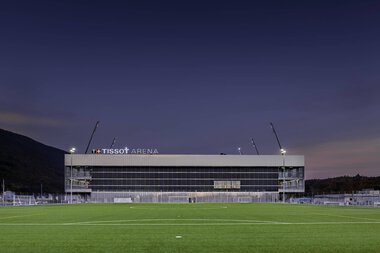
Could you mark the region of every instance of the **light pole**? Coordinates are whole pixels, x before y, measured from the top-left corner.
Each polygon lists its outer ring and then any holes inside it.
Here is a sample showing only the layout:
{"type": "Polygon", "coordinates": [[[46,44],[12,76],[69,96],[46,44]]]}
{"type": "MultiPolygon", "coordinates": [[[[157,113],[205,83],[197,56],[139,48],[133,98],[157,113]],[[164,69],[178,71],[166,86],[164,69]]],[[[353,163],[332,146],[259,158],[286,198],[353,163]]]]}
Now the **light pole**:
{"type": "Polygon", "coordinates": [[[3,206],[5,206],[5,181],[3,178],[2,183],[2,198],[3,206]]]}
{"type": "Polygon", "coordinates": [[[283,170],[283,203],[285,203],[285,181],[286,183],[285,178],[285,158],[286,150],[282,148],[280,150],[283,160],[283,168],[282,166],[283,170]]]}
{"type": "Polygon", "coordinates": [[[70,172],[70,202],[72,205],[72,199],[73,201],[72,197],[73,193],[72,195],[73,189],[73,175],[72,160],[72,155],[75,153],[76,149],[74,146],[73,148],[71,148],[69,152],[70,152],[71,155],[70,156],[71,161],[70,172]]]}
{"type": "Polygon", "coordinates": [[[241,148],[242,147],[238,147],[238,151],[240,155],[242,155],[241,148]]]}

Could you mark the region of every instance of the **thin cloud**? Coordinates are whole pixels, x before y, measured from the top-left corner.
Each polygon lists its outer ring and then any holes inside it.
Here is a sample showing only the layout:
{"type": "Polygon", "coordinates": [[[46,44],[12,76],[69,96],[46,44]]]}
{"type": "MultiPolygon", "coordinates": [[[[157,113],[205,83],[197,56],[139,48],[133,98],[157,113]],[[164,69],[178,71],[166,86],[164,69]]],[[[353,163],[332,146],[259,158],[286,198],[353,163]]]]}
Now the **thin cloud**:
{"type": "Polygon", "coordinates": [[[371,138],[348,140],[338,140],[330,142],[318,144],[314,146],[305,147],[299,150],[301,154],[301,151],[304,155],[305,153],[307,178],[322,178],[338,176],[361,174],[362,175],[373,176],[378,175],[379,171],[380,158],[378,153],[380,149],[380,137],[376,138],[371,138]]]}
{"type": "Polygon", "coordinates": [[[38,115],[20,112],[1,112],[0,110],[0,123],[2,124],[16,126],[31,126],[52,127],[59,127],[65,125],[66,125],[64,121],[60,119],[51,118],[38,115]]]}

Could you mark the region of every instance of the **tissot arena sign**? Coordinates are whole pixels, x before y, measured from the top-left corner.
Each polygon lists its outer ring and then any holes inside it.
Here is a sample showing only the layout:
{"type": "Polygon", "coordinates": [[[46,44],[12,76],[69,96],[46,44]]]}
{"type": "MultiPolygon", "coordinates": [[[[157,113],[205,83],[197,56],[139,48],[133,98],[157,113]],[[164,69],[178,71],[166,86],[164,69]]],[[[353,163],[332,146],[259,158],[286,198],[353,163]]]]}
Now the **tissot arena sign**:
{"type": "Polygon", "coordinates": [[[157,154],[159,153],[157,149],[155,148],[130,148],[126,147],[122,149],[107,149],[109,148],[93,149],[92,152],[94,154],[104,154],[114,155],[137,154],[157,154]]]}

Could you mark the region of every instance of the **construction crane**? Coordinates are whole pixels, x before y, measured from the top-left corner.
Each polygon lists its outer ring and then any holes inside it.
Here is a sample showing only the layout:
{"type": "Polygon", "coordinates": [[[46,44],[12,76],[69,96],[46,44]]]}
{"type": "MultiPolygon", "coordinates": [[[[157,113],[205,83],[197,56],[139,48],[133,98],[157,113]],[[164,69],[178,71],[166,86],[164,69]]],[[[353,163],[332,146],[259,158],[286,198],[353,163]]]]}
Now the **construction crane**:
{"type": "Polygon", "coordinates": [[[110,147],[111,150],[116,142],[116,137],[114,137],[112,143],[110,147]]]}
{"type": "Polygon", "coordinates": [[[283,203],[285,203],[285,171],[285,158],[286,150],[282,148],[282,147],[277,134],[275,129],[273,123],[270,123],[270,125],[275,136],[280,149],[280,152],[282,156],[283,164],[282,168],[283,170],[283,203]]]}
{"type": "Polygon", "coordinates": [[[94,128],[92,133],[91,135],[85,151],[85,154],[87,154],[89,148],[92,141],[93,137],[100,122],[98,121],[97,121],[94,128]]]}
{"type": "Polygon", "coordinates": [[[259,155],[259,152],[256,144],[255,143],[253,138],[251,138],[251,142],[256,151],[257,155],[259,155]]]}
{"type": "Polygon", "coordinates": [[[279,139],[273,124],[274,123],[270,123],[270,125],[275,136],[280,149],[281,154],[283,154],[283,156],[286,152],[282,147],[279,139]]]}

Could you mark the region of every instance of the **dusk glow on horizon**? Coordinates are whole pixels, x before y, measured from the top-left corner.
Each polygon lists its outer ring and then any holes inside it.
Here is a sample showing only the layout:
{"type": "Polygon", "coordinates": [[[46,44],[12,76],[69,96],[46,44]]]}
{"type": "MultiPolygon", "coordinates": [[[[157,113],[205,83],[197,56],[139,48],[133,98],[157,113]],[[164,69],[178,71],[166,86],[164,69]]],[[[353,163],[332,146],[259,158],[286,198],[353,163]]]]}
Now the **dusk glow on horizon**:
{"type": "Polygon", "coordinates": [[[306,179],[349,175],[380,176],[380,150],[380,32],[380,1],[191,1],[146,1],[142,2],[106,1],[6,1],[0,9],[1,32],[0,83],[0,128],[22,134],[48,145],[65,150],[76,147],[75,153],[83,153],[96,121],[101,121],[90,148],[122,148],[128,146],[158,148],[162,154],[215,154],[256,155],[256,147],[264,155],[281,154],[270,126],[272,121],[287,155],[305,155],[306,179]]]}

